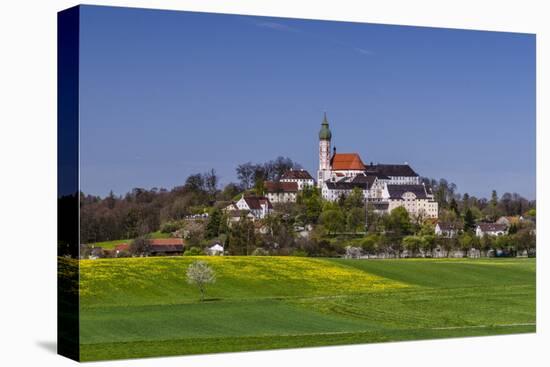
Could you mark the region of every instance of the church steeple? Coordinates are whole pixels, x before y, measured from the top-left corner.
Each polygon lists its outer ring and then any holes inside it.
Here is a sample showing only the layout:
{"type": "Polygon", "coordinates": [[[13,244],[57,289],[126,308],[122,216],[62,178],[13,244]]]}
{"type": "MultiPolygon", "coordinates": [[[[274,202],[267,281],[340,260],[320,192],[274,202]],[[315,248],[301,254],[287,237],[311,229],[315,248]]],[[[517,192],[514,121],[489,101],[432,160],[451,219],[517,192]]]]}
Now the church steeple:
{"type": "Polygon", "coordinates": [[[325,111],[324,116],[319,133],[319,168],[317,177],[318,183],[317,181],[318,187],[321,187],[322,183],[328,179],[330,168],[330,152],[331,140],[332,136],[325,111]]]}
{"type": "Polygon", "coordinates": [[[323,122],[322,120],[321,128],[319,134],[319,139],[322,140],[331,140],[331,136],[332,136],[331,132],[329,128],[329,124],[327,118],[326,111],[324,114],[323,122]]]}

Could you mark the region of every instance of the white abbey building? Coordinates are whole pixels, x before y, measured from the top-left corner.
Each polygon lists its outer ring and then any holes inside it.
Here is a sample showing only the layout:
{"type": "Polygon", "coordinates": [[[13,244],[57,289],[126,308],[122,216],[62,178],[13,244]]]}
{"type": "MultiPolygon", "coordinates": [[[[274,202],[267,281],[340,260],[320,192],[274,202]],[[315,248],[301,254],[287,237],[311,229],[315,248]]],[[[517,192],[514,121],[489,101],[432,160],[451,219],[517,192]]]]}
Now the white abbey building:
{"type": "Polygon", "coordinates": [[[375,210],[382,213],[388,213],[396,207],[403,206],[413,217],[438,218],[438,206],[430,189],[421,183],[419,175],[407,164],[375,164],[365,165],[358,153],[337,153],[335,148],[331,151],[332,134],[325,114],[319,134],[319,169],[317,175],[317,185],[324,199],[334,201],[342,196],[346,196],[356,187],[362,190],[364,198],[369,204],[373,205],[375,210]]]}

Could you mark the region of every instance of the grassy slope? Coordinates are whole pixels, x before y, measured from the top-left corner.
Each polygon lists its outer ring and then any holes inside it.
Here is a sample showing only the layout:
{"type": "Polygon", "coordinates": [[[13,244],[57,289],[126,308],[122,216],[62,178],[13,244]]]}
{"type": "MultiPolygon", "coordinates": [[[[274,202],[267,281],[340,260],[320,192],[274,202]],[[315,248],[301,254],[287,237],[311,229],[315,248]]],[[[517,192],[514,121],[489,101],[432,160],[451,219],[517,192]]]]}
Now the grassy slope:
{"type": "Polygon", "coordinates": [[[285,257],[248,257],[204,258],[217,270],[218,282],[209,289],[210,300],[201,305],[197,303],[198,292],[184,282],[185,267],[194,259],[179,257],[175,258],[111,259],[81,262],[81,307],[82,359],[87,360],[306,346],[505,333],[534,331],[535,311],[535,262],[531,260],[398,260],[371,261],[351,260],[328,260],[285,257]]]}
{"type": "MultiPolygon", "coordinates": [[[[89,244],[97,247],[101,247],[104,249],[112,249],[117,245],[124,243],[129,243],[133,240],[131,239],[121,239],[117,240],[107,241],[93,243],[89,244]]],[[[159,231],[157,231],[149,234],[150,238],[156,239],[165,238],[169,238],[172,236],[168,233],[163,233],[159,231]]]]}

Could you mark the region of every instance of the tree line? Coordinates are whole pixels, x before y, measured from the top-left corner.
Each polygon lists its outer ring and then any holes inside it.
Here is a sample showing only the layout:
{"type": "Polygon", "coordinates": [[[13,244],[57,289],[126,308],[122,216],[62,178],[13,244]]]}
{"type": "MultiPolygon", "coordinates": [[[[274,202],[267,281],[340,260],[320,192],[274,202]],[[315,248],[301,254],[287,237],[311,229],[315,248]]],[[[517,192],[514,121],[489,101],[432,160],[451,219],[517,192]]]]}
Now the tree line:
{"type": "MultiPolygon", "coordinates": [[[[385,215],[377,214],[371,206],[365,206],[361,190],[357,189],[333,202],[324,201],[316,188],[305,189],[298,194],[296,203],[275,204],[275,212],[260,222],[253,222],[245,218],[229,226],[227,217],[221,209],[239,198],[241,193],[262,194],[264,180],[276,180],[290,168],[298,169],[300,165],[289,158],[280,157],[264,163],[247,162],[237,166],[236,171],[239,182],[220,185],[220,178],[214,170],[189,175],[183,184],[170,190],[155,188],[150,189],[136,188],[121,197],[112,192],[104,198],[80,193],[80,226],[82,243],[93,243],[113,240],[141,238],[153,232],[159,231],[182,237],[186,240],[187,248],[199,253],[214,242],[221,242],[230,254],[287,254],[315,256],[343,255],[349,246],[361,248],[365,253],[384,252],[399,255],[406,250],[410,252],[427,251],[434,246],[447,249],[465,248],[467,243],[483,248],[472,235],[476,222],[493,221],[501,216],[522,215],[532,220],[536,217],[535,203],[515,193],[504,193],[501,197],[493,190],[489,199],[458,193],[456,185],[445,180],[422,179],[432,190],[440,208],[440,220],[460,224],[464,229],[462,236],[452,239],[432,239],[434,222],[421,217],[412,217],[402,208],[385,215]],[[208,218],[189,219],[194,215],[208,213],[208,218]]],[[[517,243],[533,239],[525,234],[525,228],[517,228],[518,235],[501,239],[490,245],[504,247],[505,239],[517,243]]],[[[489,239],[482,243],[487,246],[489,239]]]]}

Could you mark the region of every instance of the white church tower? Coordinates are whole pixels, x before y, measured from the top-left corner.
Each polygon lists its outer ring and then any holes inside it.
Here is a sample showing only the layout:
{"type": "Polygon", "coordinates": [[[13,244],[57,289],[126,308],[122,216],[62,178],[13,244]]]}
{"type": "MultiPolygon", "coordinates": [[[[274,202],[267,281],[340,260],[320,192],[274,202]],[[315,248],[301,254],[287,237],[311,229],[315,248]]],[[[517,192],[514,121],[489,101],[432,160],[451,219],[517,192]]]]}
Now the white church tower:
{"type": "Polygon", "coordinates": [[[330,178],[330,159],[331,139],[332,135],[329,126],[325,111],[324,117],[319,134],[319,167],[317,177],[317,184],[320,189],[323,182],[330,178]]]}

